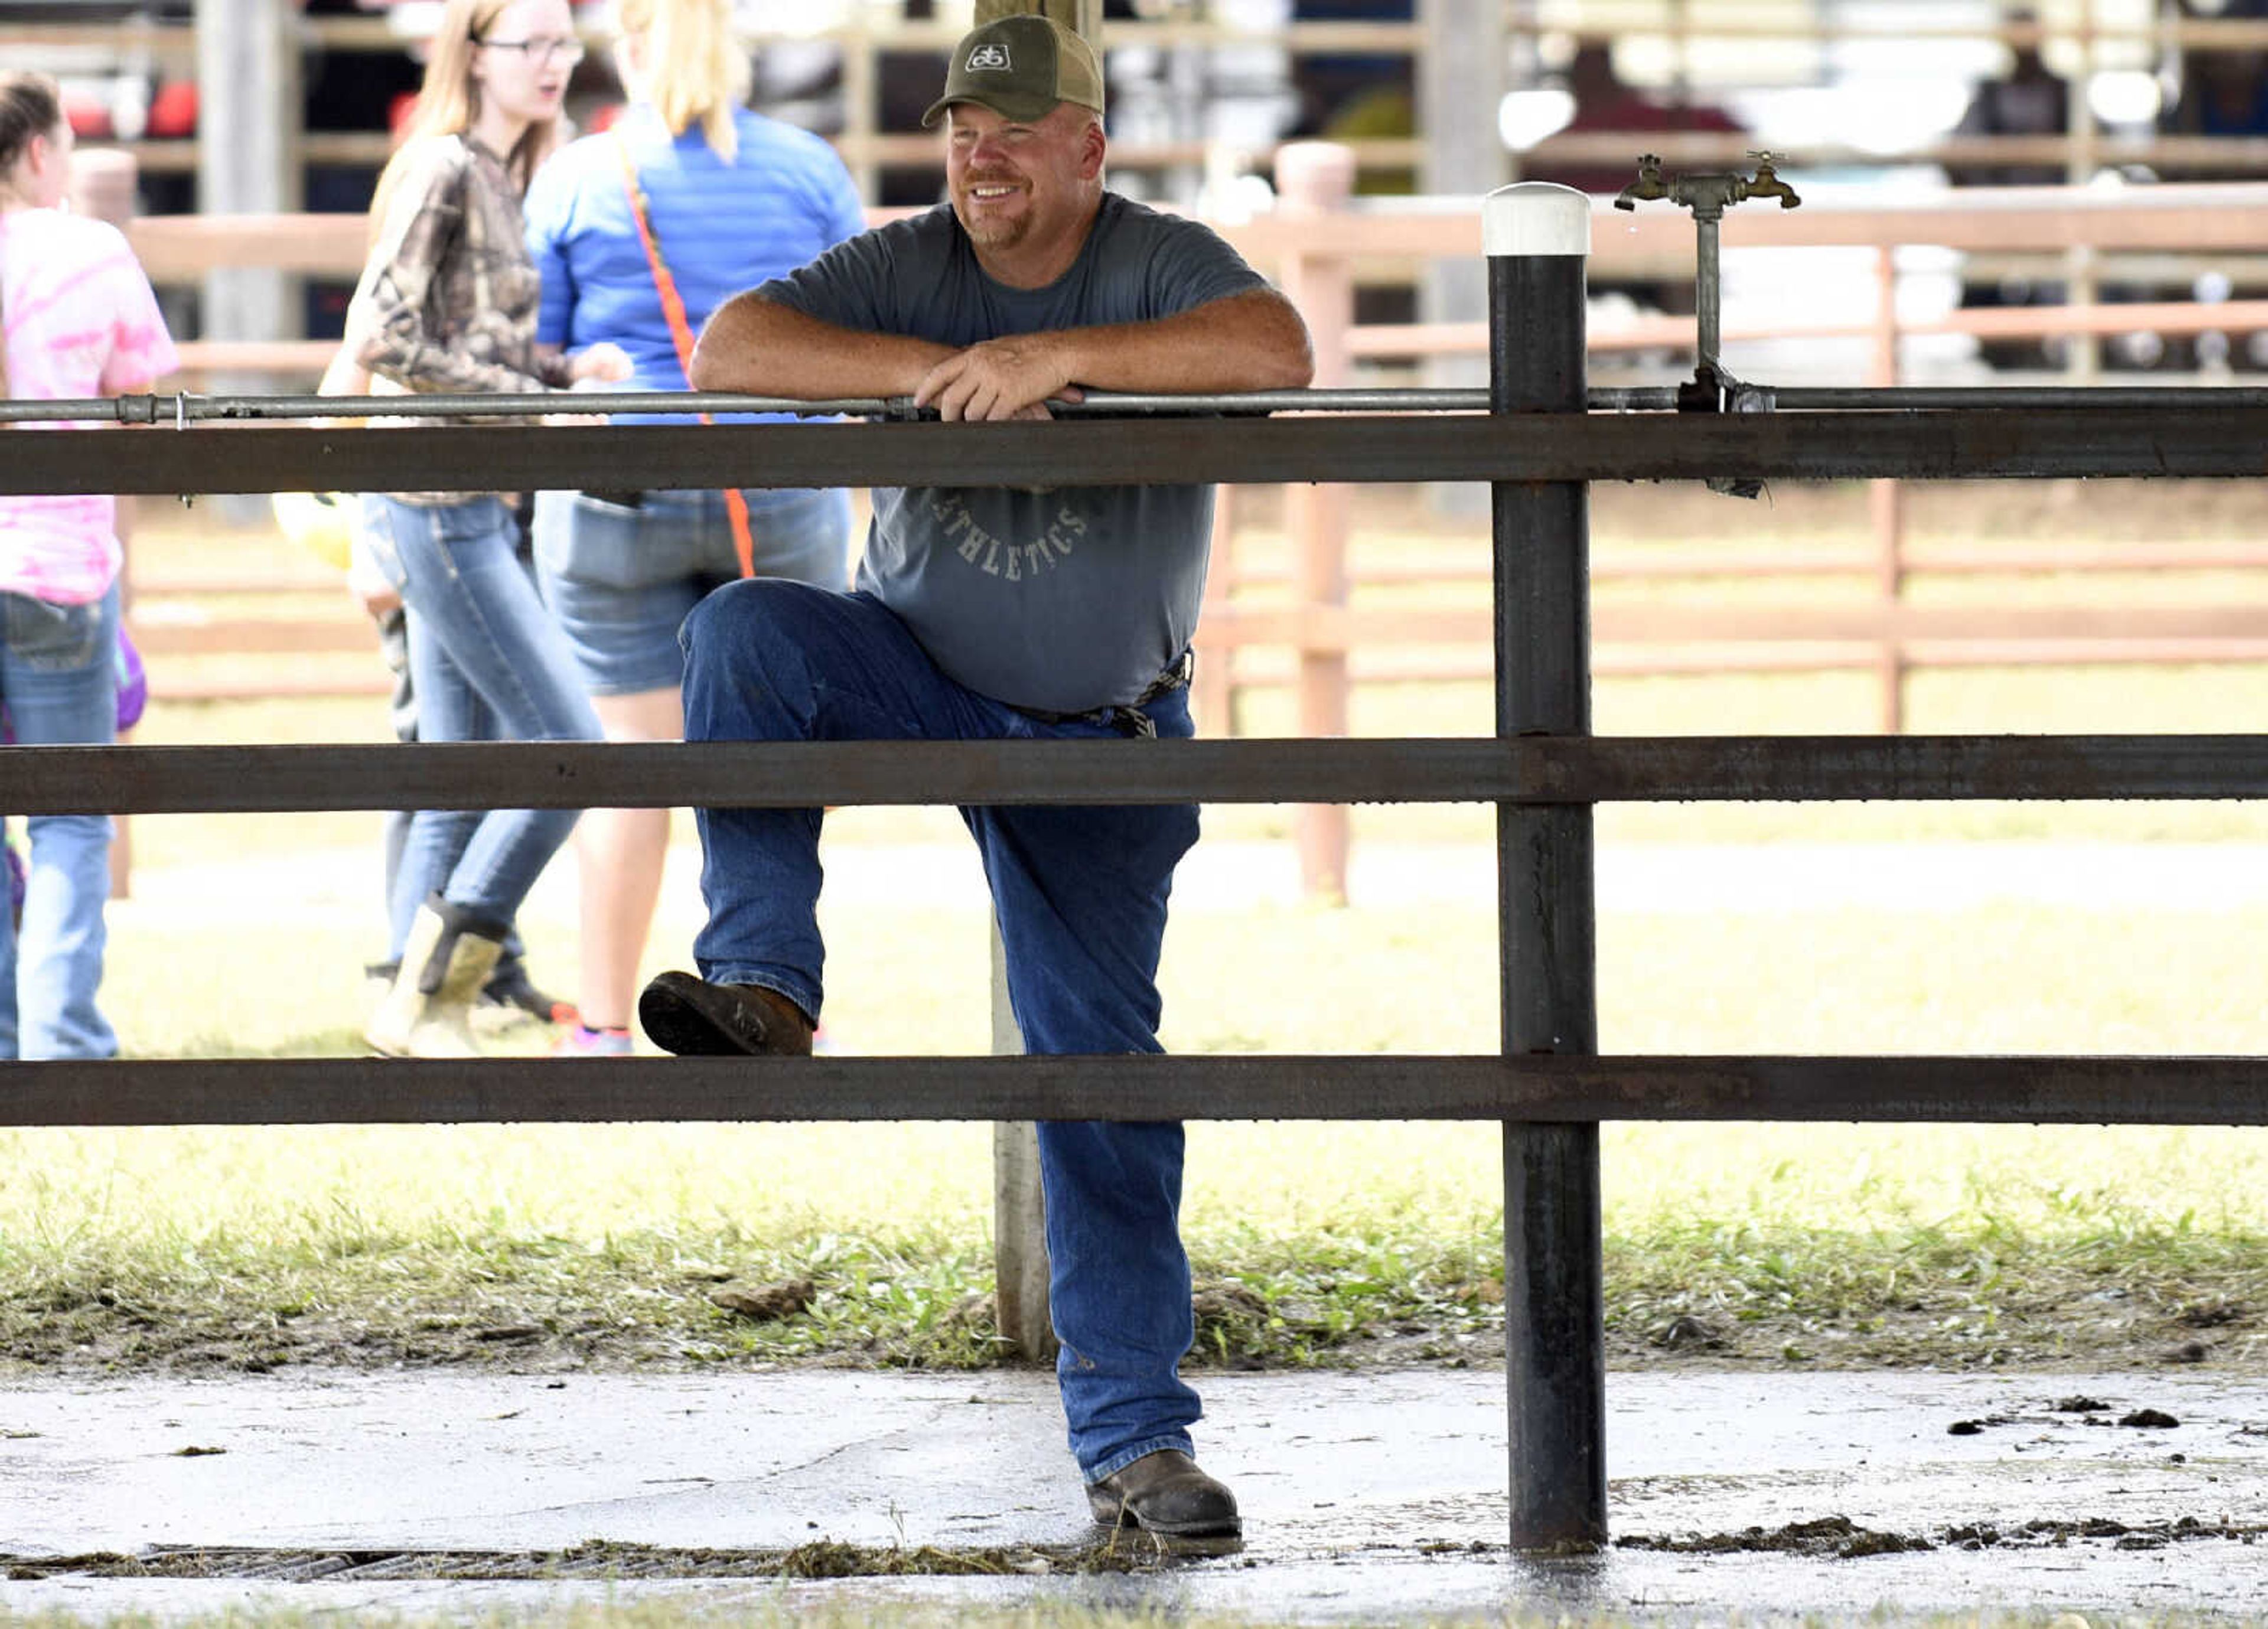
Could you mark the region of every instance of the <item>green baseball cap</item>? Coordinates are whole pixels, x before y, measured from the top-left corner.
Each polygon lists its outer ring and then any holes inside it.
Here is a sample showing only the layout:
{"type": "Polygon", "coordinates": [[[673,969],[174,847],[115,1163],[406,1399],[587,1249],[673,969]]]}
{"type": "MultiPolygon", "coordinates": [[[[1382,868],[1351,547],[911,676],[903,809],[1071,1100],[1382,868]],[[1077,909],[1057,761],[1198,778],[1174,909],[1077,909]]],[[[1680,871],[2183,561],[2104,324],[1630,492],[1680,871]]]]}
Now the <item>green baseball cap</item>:
{"type": "Polygon", "coordinates": [[[1069,102],[1101,113],[1104,105],[1102,77],[1093,49],[1079,34],[1039,14],[1020,14],[997,19],[968,33],[954,47],[943,92],[924,114],[923,128],[935,127],[955,102],[975,102],[1020,123],[1042,119],[1059,103],[1069,102]]]}

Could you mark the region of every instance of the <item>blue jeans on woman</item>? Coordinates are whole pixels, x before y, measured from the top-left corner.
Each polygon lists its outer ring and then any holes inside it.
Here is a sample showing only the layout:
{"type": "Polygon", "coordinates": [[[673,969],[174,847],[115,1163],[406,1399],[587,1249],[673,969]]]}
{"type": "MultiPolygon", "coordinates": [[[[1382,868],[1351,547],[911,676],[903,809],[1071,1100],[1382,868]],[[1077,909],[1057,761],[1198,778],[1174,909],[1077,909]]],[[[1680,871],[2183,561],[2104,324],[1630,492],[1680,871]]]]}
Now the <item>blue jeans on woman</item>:
{"type": "MultiPolygon", "coordinates": [[[[1193,1337],[1189,1272],[1177,1228],[1184,1141],[1180,1124],[1046,1123],[1038,1127],[1060,1384],[1072,1452],[1090,1482],[1161,1448],[1189,1450],[1199,1400],[1177,1371],[1193,1337]]],[[[1198,836],[1196,807],[1174,807],[962,808],[983,857],[1005,948],[1009,995],[1027,1053],[1156,1053],[1161,1005],[1155,981],[1174,868],[1198,836]]],[[[1116,739],[1115,727],[1087,719],[1046,724],[965,688],[941,673],[902,622],[872,596],[759,579],[732,584],[703,601],[685,623],[687,741],[1116,739]]],[[[823,950],[814,916],[821,883],[819,810],[698,810],[709,920],[694,946],[700,976],[713,983],[763,984],[819,1016],[823,950]]],[[[1148,705],[1160,737],[1192,734],[1185,689],[1148,705]]]]}
{"type": "MultiPolygon", "coordinates": [[[[602,733],[565,644],[518,556],[519,526],[507,505],[495,496],[439,505],[411,505],[383,494],[364,495],[362,518],[372,553],[402,598],[408,615],[409,659],[421,742],[599,740],[602,733]]],[[[493,925],[501,939],[545,865],[570,835],[579,813],[573,810],[419,811],[414,815],[392,902],[392,955],[399,958],[418,908],[434,893],[493,925]]]]}
{"type": "MultiPolygon", "coordinates": [[[[96,1006],[107,942],[104,912],[109,895],[109,851],[114,826],[107,814],[37,815],[29,819],[29,871],[20,931],[0,909],[0,1059],[106,1058],[117,1053],[115,1032],[96,1006]]],[[[115,740],[119,593],[114,584],[102,599],[81,605],[57,604],[16,593],[0,593],[0,701],[7,707],[15,740],[21,744],[108,744],[115,740]]]]}

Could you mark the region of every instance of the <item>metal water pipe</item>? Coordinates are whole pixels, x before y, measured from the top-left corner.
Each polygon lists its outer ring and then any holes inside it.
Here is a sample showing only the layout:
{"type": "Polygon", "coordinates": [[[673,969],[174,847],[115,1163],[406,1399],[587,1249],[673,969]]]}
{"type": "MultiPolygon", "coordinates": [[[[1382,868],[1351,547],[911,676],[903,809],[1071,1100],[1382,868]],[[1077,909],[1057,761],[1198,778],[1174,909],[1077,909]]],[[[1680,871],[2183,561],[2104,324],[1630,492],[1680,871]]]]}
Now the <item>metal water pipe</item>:
{"type": "MultiPolygon", "coordinates": [[[[1693,381],[1678,394],[1679,410],[1709,412],[1757,409],[1760,404],[1724,371],[1719,358],[1721,294],[1719,229],[1725,208],[1752,197],[1777,196],[1783,209],[1797,208],[1801,201],[1792,187],[1776,174],[1773,153],[1758,150],[1749,155],[1757,161],[1753,177],[1733,173],[1705,173],[1663,178],[1658,155],[1640,155],[1638,177],[1617,195],[1613,207],[1633,211],[1638,201],[1665,197],[1692,210],[1697,226],[1696,299],[1697,362],[1693,381]]],[[[1711,491],[1751,498],[1760,496],[1763,483],[1752,477],[1713,476],[1705,483],[1711,491]]]]}
{"type": "Polygon", "coordinates": [[[1776,154],[1760,150],[1749,155],[1756,161],[1755,174],[1705,173],[1664,178],[1657,154],[1640,155],[1638,176],[1615,197],[1614,208],[1633,211],[1638,202],[1665,197],[1692,210],[1697,226],[1697,377],[1722,377],[1719,365],[1721,287],[1719,266],[1719,229],[1725,208],[1753,197],[1774,196],[1784,209],[1798,208],[1801,199],[1774,169],[1776,154]]]}

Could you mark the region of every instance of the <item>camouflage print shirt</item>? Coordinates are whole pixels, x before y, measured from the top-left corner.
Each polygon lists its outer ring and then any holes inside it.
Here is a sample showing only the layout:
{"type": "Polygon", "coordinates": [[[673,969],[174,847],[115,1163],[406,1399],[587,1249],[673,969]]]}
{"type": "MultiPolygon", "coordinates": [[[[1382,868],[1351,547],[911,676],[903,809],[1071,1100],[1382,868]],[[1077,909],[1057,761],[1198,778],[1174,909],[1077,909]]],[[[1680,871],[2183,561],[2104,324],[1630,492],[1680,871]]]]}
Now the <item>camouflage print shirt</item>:
{"type": "MultiPolygon", "coordinates": [[[[540,293],[538,273],[526,249],[519,195],[503,160],[468,136],[423,137],[402,153],[399,174],[348,317],[349,333],[361,335],[360,360],[372,373],[372,392],[521,394],[565,387],[570,381],[564,357],[538,357],[534,339],[540,293]]],[[[403,501],[430,505],[463,501],[477,494],[438,492],[394,493],[403,501]]]]}

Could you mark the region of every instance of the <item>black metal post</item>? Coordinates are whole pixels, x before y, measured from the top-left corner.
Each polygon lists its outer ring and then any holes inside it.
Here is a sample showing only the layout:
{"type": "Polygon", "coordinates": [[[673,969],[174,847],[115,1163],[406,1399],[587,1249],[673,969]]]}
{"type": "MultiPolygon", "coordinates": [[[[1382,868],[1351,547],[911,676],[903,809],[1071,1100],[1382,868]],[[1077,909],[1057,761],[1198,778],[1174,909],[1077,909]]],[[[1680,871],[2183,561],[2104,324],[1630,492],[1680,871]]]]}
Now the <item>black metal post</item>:
{"type": "MultiPolygon", "coordinates": [[[[1511,1544],[1530,1550],[1604,1542],[1607,1534],[1599,1137],[1596,1124],[1507,1123],[1503,1126],[1511,1544]]],[[[1498,736],[1590,733],[1587,483],[1492,483],[1498,736]]],[[[1503,1049],[1508,1054],[1597,1054],[1593,818],[1589,805],[1540,807],[1498,805],[1503,1049]]],[[[1546,183],[1520,183],[1491,193],[1483,212],[1489,276],[1492,413],[1581,412],[1587,401],[1585,299],[1590,211],[1584,194],[1546,183]]]]}

